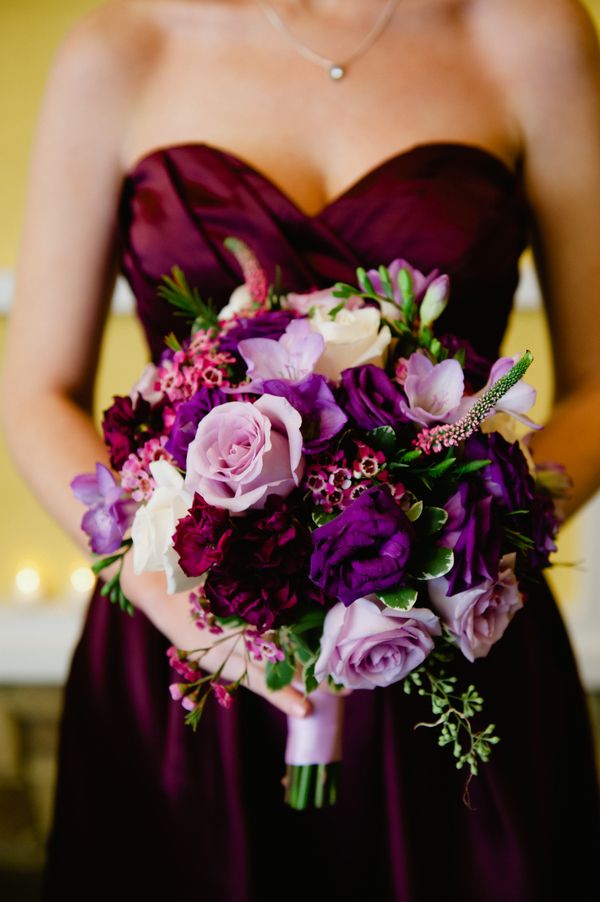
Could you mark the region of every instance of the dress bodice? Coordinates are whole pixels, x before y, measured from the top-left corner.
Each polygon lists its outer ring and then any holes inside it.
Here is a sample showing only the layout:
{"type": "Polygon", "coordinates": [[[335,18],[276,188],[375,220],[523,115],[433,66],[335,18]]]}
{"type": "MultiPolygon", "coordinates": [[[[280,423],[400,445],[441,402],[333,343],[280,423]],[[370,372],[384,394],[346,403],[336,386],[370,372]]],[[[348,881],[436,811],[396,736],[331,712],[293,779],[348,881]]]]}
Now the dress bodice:
{"type": "Polygon", "coordinates": [[[205,301],[209,298],[220,308],[242,279],[240,266],[222,242],[229,235],[239,236],[252,248],[272,282],[279,264],[283,290],[303,291],[326,287],[338,280],[354,282],[356,266],[374,267],[400,256],[425,273],[436,267],[451,277],[450,303],[439,324],[441,331],[450,331],[470,340],[480,353],[493,358],[504,333],[519,275],[519,258],[528,243],[529,214],[519,173],[490,151],[472,143],[434,142],[415,145],[380,162],[314,215],[307,214],[263,172],[233,153],[207,143],[195,142],[160,147],[140,158],[124,176],[118,211],[120,267],[136,298],[137,313],[144,328],[152,359],[156,360],[164,348],[164,335],[173,330],[181,339],[187,332],[186,323],[156,291],[159,281],[177,263],[205,301]]]}

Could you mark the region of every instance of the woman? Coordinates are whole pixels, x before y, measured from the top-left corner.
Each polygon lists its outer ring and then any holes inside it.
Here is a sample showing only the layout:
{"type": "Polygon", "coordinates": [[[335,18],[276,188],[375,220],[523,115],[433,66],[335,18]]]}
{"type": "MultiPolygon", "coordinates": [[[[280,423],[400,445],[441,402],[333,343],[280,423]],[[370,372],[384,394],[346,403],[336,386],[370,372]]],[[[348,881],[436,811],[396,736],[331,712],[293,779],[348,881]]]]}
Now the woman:
{"type": "MultiPolygon", "coordinates": [[[[204,293],[224,305],[240,277],[219,249],[227,233],[257,240],[270,276],[278,262],[297,291],[351,277],[358,263],[371,266],[402,255],[425,271],[437,264],[451,275],[454,294],[448,325],[493,357],[508,317],[519,253],[531,240],[555,341],[558,404],[548,425],[532,442],[536,459],[563,461],[575,481],[568,514],[580,507],[600,485],[598,259],[600,172],[600,53],[591,18],[574,0],[405,0],[387,7],[374,0],[280,0],[273,4],[234,0],[113,0],[79,21],[62,42],[49,78],[35,142],[4,375],[4,419],[14,459],[41,500],[82,549],[81,506],[70,494],[70,479],[109,458],[89,416],[101,337],[115,275],[121,268],[134,290],[153,359],[174,319],[155,298],[156,281],[177,261],[204,293]]],[[[311,708],[293,688],[270,693],[258,664],[231,712],[208,705],[197,733],[184,725],[181,709],[168,698],[167,646],[197,647],[186,594],[167,596],[162,574],[134,575],[126,563],[123,588],[138,610],[130,620],[94,591],[66,689],[54,826],[49,842],[44,899],[97,898],[195,890],[212,901],[328,898],[426,901],[445,891],[464,900],[546,900],[561,896],[590,899],[598,842],[597,795],[589,723],[572,653],[554,601],[541,581],[499,645],[473,668],[502,741],[472,787],[473,812],[460,802],[463,780],[424,730],[411,730],[424,710],[398,687],[348,697],[343,781],[347,791],[335,810],[299,813],[283,808],[279,782],[286,713],[306,717],[311,708]]],[[[216,647],[205,662],[216,666],[224,652],[216,647]]],[[[240,661],[232,658],[226,676],[239,674],[240,661]]]]}

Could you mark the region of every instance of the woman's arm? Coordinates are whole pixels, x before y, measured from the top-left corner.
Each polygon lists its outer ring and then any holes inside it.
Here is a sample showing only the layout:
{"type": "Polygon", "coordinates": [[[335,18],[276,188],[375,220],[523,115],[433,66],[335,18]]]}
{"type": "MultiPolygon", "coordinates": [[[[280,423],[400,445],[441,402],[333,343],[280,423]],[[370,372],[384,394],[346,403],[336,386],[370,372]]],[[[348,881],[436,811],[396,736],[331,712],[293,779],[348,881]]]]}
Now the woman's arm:
{"type": "MultiPolygon", "coordinates": [[[[14,305],[10,320],[2,376],[2,415],[8,446],[17,467],[44,507],[88,556],[87,540],[80,528],[83,509],[68,485],[76,474],[93,471],[97,460],[109,465],[107,451],[92,421],[94,383],[102,337],[116,274],[117,205],[122,183],[120,154],[127,126],[146,72],[156,55],[152,35],[141,21],[131,21],[130,4],[110,4],[81,19],[65,37],[57,53],[46,86],[30,165],[24,227],[17,261],[14,305]]],[[[133,575],[129,554],[123,576],[125,590],[131,600],[176,646],[190,650],[208,642],[191,621],[187,593],[167,596],[164,573],[133,575]]],[[[291,686],[274,694],[267,691],[261,666],[251,663],[251,687],[287,713],[306,713],[311,707],[291,686]]],[[[223,676],[235,680],[245,667],[241,648],[230,660],[223,676]]],[[[203,662],[215,669],[230,649],[218,645],[203,662]]]]}
{"type": "Polygon", "coordinates": [[[568,516],[578,509],[600,488],[600,53],[596,29],[586,9],[576,0],[511,0],[495,5],[495,21],[490,14],[488,23],[503,32],[503,75],[522,137],[524,152],[524,185],[533,215],[532,248],[547,313],[552,340],[555,376],[555,406],[545,428],[531,437],[531,448],[536,462],[553,461],[564,463],[574,482],[573,493],[565,508],[568,516]]]}

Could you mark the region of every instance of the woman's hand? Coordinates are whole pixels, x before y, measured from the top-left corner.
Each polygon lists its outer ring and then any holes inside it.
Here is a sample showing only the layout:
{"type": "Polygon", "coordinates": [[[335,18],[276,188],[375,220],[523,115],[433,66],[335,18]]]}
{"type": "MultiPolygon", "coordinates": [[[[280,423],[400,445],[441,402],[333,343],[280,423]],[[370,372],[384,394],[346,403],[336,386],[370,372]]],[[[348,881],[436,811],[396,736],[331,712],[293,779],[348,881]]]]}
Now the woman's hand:
{"type": "MultiPolygon", "coordinates": [[[[247,650],[239,628],[223,628],[223,632],[217,635],[210,633],[208,629],[198,629],[191,616],[189,591],[167,595],[165,574],[161,572],[146,572],[136,576],[133,569],[133,555],[130,551],[124,555],[120,581],[123,592],[136,609],[140,610],[177,648],[190,652],[190,659],[197,659],[200,667],[208,673],[214,673],[222,666],[220,676],[228,682],[235,682],[246,673],[241,685],[260,695],[288,715],[303,717],[311,712],[312,706],[302,693],[290,686],[274,691],[267,687],[265,677],[265,666],[263,662],[253,660],[247,650]]],[[[116,564],[100,572],[103,579],[109,579],[115,571],[116,564]]]]}

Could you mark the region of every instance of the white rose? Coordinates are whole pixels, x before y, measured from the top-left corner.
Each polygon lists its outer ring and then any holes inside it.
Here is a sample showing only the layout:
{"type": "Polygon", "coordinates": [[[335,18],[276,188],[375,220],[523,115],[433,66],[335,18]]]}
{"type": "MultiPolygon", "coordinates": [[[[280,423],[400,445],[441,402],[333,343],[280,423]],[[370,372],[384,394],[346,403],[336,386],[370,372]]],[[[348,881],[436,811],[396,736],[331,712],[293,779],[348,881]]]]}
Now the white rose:
{"type": "Polygon", "coordinates": [[[383,366],[385,352],[391,340],[391,332],[387,325],[380,330],[381,319],[379,310],[374,307],[364,307],[353,310],[341,309],[333,319],[326,310],[317,308],[309,321],[312,329],[322,335],[325,341],[325,348],[315,367],[315,372],[323,375],[332,380],[338,380],[342,371],[347,368],[370,363],[379,366],[383,366]]]}
{"type": "Polygon", "coordinates": [[[228,304],[223,307],[218,313],[218,320],[224,320],[230,319],[236,314],[241,313],[252,306],[253,301],[246,283],[243,283],[235,288],[230,296],[228,304]]]}
{"type": "Polygon", "coordinates": [[[172,544],[172,537],[178,521],[187,514],[192,504],[193,496],[184,487],[183,477],[171,464],[164,460],[160,459],[150,462],[150,471],[157,485],[149,502],[138,509],[134,518],[131,529],[134,571],[138,575],[145,571],[165,571],[167,579],[167,590],[169,594],[186,591],[196,588],[201,582],[198,577],[188,577],[180,567],[177,554],[172,544]]]}

